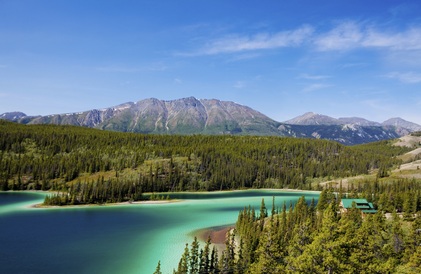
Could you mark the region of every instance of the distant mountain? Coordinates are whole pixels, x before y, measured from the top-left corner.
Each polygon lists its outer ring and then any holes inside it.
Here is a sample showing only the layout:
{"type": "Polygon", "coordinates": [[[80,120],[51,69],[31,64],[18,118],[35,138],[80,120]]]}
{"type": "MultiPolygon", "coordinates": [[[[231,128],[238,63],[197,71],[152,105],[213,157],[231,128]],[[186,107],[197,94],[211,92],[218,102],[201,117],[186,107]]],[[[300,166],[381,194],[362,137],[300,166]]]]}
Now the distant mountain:
{"type": "Polygon", "coordinates": [[[279,127],[284,129],[290,134],[286,135],[299,138],[309,138],[333,140],[346,145],[351,145],[360,144],[384,140],[393,139],[400,137],[393,129],[388,129],[383,127],[373,126],[344,125],[290,125],[286,124],[279,127]]]}
{"type": "Polygon", "coordinates": [[[232,102],[209,99],[199,99],[191,97],[168,101],[160,100],[153,98],[143,100],[136,102],[130,102],[107,108],[90,110],[82,112],[41,116],[28,116],[21,112],[5,113],[0,115],[0,119],[4,119],[25,124],[43,124],[74,125],[114,131],[161,134],[220,134],[288,136],[302,138],[312,138],[333,140],[348,145],[364,143],[388,139],[397,138],[403,133],[421,130],[421,126],[402,120],[389,119],[385,125],[369,121],[362,118],[342,118],[336,119],[328,116],[312,113],[308,113],[282,123],[278,122],[251,108],[232,102]]]}
{"type": "Polygon", "coordinates": [[[278,135],[278,129],[279,123],[252,109],[235,103],[216,100],[199,100],[193,97],[169,101],[165,101],[152,98],[134,102],[130,102],[108,108],[91,110],[83,112],[31,117],[6,113],[0,116],[4,119],[27,124],[44,124],[75,125],[115,131],[166,134],[235,134],[278,135]]]}
{"type": "Polygon", "coordinates": [[[416,131],[421,131],[421,126],[417,124],[407,121],[398,117],[399,118],[392,118],[387,120],[382,123],[383,126],[394,127],[396,132],[401,136],[403,136],[416,131]]]}
{"type": "Polygon", "coordinates": [[[345,125],[349,128],[366,127],[381,127],[388,131],[393,131],[399,136],[403,136],[415,131],[421,131],[421,126],[417,124],[404,120],[400,118],[393,118],[388,120],[381,123],[370,121],[363,118],[356,117],[340,118],[336,119],[328,116],[318,114],[311,112],[305,114],[284,122],[284,123],[298,125],[345,125]]]}
{"type": "Polygon", "coordinates": [[[0,115],[0,119],[8,120],[13,121],[15,121],[27,116],[25,113],[21,112],[7,112],[9,113],[4,113],[0,115]]]}
{"type": "Polygon", "coordinates": [[[286,121],[284,123],[288,124],[301,125],[338,125],[341,123],[336,119],[328,116],[317,114],[312,112],[308,112],[302,115],[286,121]]]}
{"type": "Polygon", "coordinates": [[[338,118],[338,119],[341,123],[342,124],[350,124],[362,126],[381,126],[381,124],[377,122],[370,121],[363,118],[355,117],[347,117],[345,118],[338,118]]]}

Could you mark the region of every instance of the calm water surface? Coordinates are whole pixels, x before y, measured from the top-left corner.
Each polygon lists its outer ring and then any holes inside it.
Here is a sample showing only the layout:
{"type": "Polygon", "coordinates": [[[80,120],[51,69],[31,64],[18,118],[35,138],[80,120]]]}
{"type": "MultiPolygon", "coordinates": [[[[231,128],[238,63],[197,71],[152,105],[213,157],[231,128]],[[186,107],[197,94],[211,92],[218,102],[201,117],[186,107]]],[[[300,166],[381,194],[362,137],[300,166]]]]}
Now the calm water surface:
{"type": "Polygon", "coordinates": [[[281,207],[284,201],[293,203],[304,194],[309,200],[318,198],[319,193],[278,191],[272,190],[252,190],[246,191],[208,193],[175,193],[170,196],[184,201],[166,204],[151,204],[38,209],[29,206],[43,201],[44,193],[0,192],[0,273],[153,273],[160,259],[163,273],[171,273],[176,266],[184,248],[184,244],[193,240],[191,232],[202,228],[234,224],[240,210],[249,205],[258,210],[263,197],[269,212],[271,208],[273,195],[277,207],[281,207]]]}

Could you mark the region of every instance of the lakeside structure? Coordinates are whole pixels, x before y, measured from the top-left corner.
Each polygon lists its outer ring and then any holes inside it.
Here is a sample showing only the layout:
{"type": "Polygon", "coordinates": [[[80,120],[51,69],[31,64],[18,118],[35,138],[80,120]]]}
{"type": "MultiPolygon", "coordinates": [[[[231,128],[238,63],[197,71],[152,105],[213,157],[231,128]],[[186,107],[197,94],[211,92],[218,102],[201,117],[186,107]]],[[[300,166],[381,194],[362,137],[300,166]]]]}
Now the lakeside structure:
{"type": "Polygon", "coordinates": [[[344,213],[348,211],[348,209],[352,208],[353,203],[355,202],[355,204],[356,208],[360,209],[363,215],[366,214],[372,214],[377,213],[377,211],[374,207],[372,203],[369,202],[365,199],[342,199],[339,206],[340,208],[341,213],[344,213]]]}

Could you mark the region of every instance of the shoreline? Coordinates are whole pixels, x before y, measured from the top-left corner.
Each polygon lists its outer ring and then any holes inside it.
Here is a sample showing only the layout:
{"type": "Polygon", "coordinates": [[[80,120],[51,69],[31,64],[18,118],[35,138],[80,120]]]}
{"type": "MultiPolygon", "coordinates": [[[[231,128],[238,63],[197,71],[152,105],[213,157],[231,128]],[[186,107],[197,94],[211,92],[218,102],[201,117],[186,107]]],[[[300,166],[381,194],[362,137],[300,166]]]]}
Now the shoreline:
{"type": "MultiPolygon", "coordinates": [[[[206,190],[200,191],[190,191],[170,192],[158,192],[154,194],[156,194],[169,193],[167,194],[176,193],[197,194],[208,194],[217,193],[236,192],[257,191],[275,191],[296,192],[308,192],[321,193],[321,191],[315,190],[305,190],[299,189],[279,188],[251,188],[247,189],[243,189],[225,190],[205,191],[206,190]]],[[[148,192],[144,194],[152,194],[148,192]]]]}
{"type": "Polygon", "coordinates": [[[212,227],[205,228],[192,231],[192,232],[188,234],[193,237],[197,237],[198,241],[206,243],[208,239],[209,236],[211,245],[215,246],[218,251],[218,253],[221,253],[224,249],[225,251],[225,242],[227,238],[228,233],[234,229],[235,229],[235,224],[230,224],[232,225],[228,225],[212,227]]]}
{"type": "MultiPolygon", "coordinates": [[[[282,188],[249,188],[247,189],[243,189],[225,190],[205,191],[207,190],[199,191],[189,191],[167,192],[148,192],[142,193],[147,195],[156,194],[167,194],[176,193],[197,194],[206,194],[219,193],[234,192],[253,191],[257,191],[261,190],[266,191],[276,191],[297,192],[312,192],[319,193],[322,191],[314,190],[304,190],[300,189],[282,188]]],[[[0,190],[0,192],[21,193],[47,193],[45,194],[57,193],[57,191],[41,190],[34,190],[30,189],[32,190],[10,190],[4,191],[0,190]]]]}
{"type": "Polygon", "coordinates": [[[89,204],[69,205],[64,205],[60,206],[54,205],[50,205],[36,204],[29,206],[32,208],[39,208],[37,209],[46,208],[44,209],[51,208],[72,208],[89,207],[93,207],[116,206],[131,205],[152,204],[166,204],[180,202],[183,200],[153,200],[151,201],[147,200],[145,201],[124,202],[114,203],[94,204],[89,204]]]}
{"type": "Polygon", "coordinates": [[[277,190],[291,192],[308,192],[321,193],[321,191],[315,190],[308,190],[294,189],[290,189],[286,188],[278,189],[262,188],[260,189],[252,189],[255,190],[268,190],[275,191],[277,190]]]}
{"type": "MultiPolygon", "coordinates": [[[[163,204],[179,202],[184,201],[183,199],[174,199],[172,200],[151,200],[139,201],[114,203],[94,204],[65,205],[59,206],[53,205],[49,205],[35,204],[28,206],[31,208],[70,208],[87,207],[100,206],[98,207],[107,206],[134,205],[147,204],[163,204]]],[[[312,190],[291,189],[287,188],[278,189],[266,188],[262,188],[260,189],[246,189],[228,190],[206,191],[197,191],[175,192],[164,192],[167,194],[175,193],[190,194],[200,194],[209,195],[221,193],[236,192],[259,191],[278,191],[293,192],[297,193],[301,192],[306,193],[320,193],[320,191],[312,190]]],[[[36,193],[40,193],[49,194],[54,192],[38,190],[21,190],[17,191],[11,191],[9,192],[36,193]]],[[[151,193],[144,193],[147,194],[153,194],[151,193]]],[[[204,241],[208,240],[206,238],[204,241]]]]}

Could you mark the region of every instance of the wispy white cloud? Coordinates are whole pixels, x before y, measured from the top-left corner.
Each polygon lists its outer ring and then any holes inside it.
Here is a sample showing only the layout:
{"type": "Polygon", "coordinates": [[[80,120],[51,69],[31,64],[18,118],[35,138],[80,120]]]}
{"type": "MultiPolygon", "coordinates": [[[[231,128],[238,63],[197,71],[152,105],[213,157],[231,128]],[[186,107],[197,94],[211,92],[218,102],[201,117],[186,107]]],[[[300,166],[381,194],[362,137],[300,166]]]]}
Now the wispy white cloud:
{"type": "Polygon", "coordinates": [[[134,73],[144,71],[164,71],[168,69],[169,68],[165,65],[160,63],[155,63],[157,64],[152,64],[142,67],[121,66],[117,65],[113,65],[96,67],[95,69],[99,71],[106,72],[128,73],[134,73]]]}
{"type": "Polygon", "coordinates": [[[237,81],[234,85],[233,87],[237,89],[241,89],[246,87],[246,83],[243,81],[237,81]]]}
{"type": "Polygon", "coordinates": [[[0,98],[5,98],[10,96],[10,94],[5,92],[0,92],[0,98]]]}
{"type": "Polygon", "coordinates": [[[141,69],[132,67],[114,66],[102,66],[100,67],[96,67],[96,70],[103,72],[115,72],[130,73],[139,72],[140,70],[141,69]]]}
{"type": "Polygon", "coordinates": [[[368,30],[365,35],[365,38],[362,42],[362,46],[367,47],[373,47],[386,48],[394,50],[421,50],[421,27],[416,28],[414,27],[405,31],[393,33],[394,32],[381,32],[377,30],[371,29],[368,30]]]}
{"type": "Polygon", "coordinates": [[[415,5],[410,3],[401,3],[400,5],[394,6],[389,9],[389,13],[394,17],[399,17],[406,16],[413,11],[417,10],[417,7],[415,3],[415,5]]]}
{"type": "Polygon", "coordinates": [[[294,30],[278,32],[273,34],[261,33],[251,36],[231,35],[210,42],[198,52],[198,55],[212,55],[224,53],[230,53],[254,50],[271,49],[285,47],[290,47],[299,46],[311,36],[313,32],[313,28],[309,26],[304,26],[294,30]]]}
{"type": "Polygon", "coordinates": [[[333,86],[329,84],[325,84],[317,83],[316,84],[312,84],[307,86],[303,89],[301,90],[306,93],[313,92],[318,90],[325,89],[333,86]]]}
{"type": "Polygon", "coordinates": [[[301,79],[312,80],[322,80],[327,79],[332,77],[328,75],[312,75],[306,74],[302,74],[297,78],[301,79]]]}
{"type": "Polygon", "coordinates": [[[403,73],[401,72],[392,72],[384,76],[386,77],[399,80],[400,81],[407,84],[412,84],[421,83],[421,75],[420,73],[408,72],[403,73]]]}
{"type": "Polygon", "coordinates": [[[164,64],[160,63],[154,63],[156,64],[152,64],[148,66],[142,68],[143,70],[154,71],[166,71],[168,68],[168,66],[164,64]]]}
{"type": "Polygon", "coordinates": [[[326,33],[319,34],[314,40],[314,44],[315,44],[318,50],[326,51],[335,50],[345,50],[357,47],[361,42],[364,36],[360,27],[357,23],[353,22],[345,22],[340,24],[331,30],[326,33]]]}
{"type": "Polygon", "coordinates": [[[174,78],[174,83],[179,85],[183,83],[183,81],[182,80],[178,78],[174,78]]]}
{"type": "Polygon", "coordinates": [[[367,66],[367,63],[359,62],[361,63],[349,63],[343,64],[339,67],[343,69],[349,68],[362,67],[367,66]]]}
{"type": "Polygon", "coordinates": [[[348,21],[339,24],[331,30],[326,33],[322,33],[314,38],[314,43],[318,50],[324,51],[339,50],[348,50],[358,48],[379,48],[393,50],[421,50],[421,27],[414,27],[401,31],[384,31],[376,29],[374,26],[368,26],[365,24],[352,21],[348,21]]]}
{"type": "Polygon", "coordinates": [[[239,54],[238,60],[250,58],[255,58],[261,56],[254,51],[275,49],[291,47],[303,47],[314,48],[319,51],[344,51],[358,49],[383,49],[393,51],[421,51],[421,26],[415,26],[401,30],[385,30],[372,23],[353,21],[343,21],[333,25],[330,29],[322,30],[309,25],[305,25],[294,29],[281,31],[273,33],[262,32],[249,35],[233,34],[229,34],[222,37],[210,40],[197,50],[189,53],[178,53],[179,56],[192,56],[209,55],[228,54],[232,53],[239,54]]]}
{"type": "Polygon", "coordinates": [[[389,106],[382,100],[376,99],[368,99],[370,100],[365,100],[361,101],[361,104],[373,109],[378,110],[383,110],[381,111],[389,110],[389,106]]]}
{"type": "Polygon", "coordinates": [[[421,50],[411,50],[409,51],[390,51],[384,56],[386,61],[393,66],[396,66],[396,64],[399,64],[408,68],[414,69],[418,70],[421,69],[421,50]]]}
{"type": "Polygon", "coordinates": [[[251,53],[250,52],[248,53],[240,54],[236,55],[228,60],[228,62],[235,62],[245,60],[249,60],[257,58],[261,56],[261,54],[255,52],[251,53]]]}

